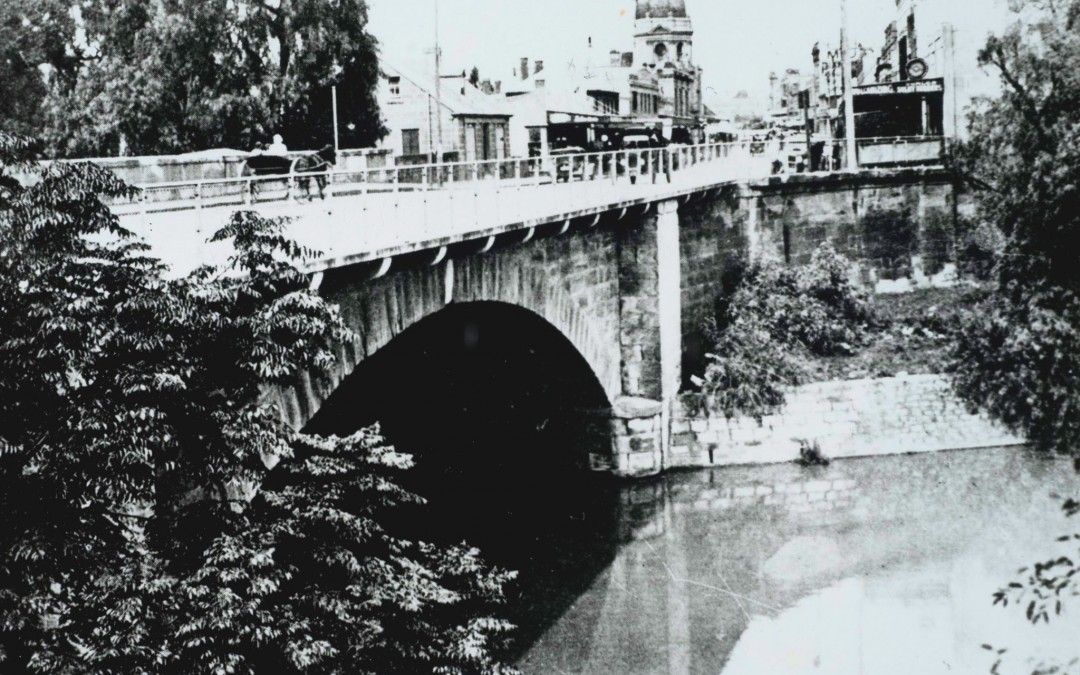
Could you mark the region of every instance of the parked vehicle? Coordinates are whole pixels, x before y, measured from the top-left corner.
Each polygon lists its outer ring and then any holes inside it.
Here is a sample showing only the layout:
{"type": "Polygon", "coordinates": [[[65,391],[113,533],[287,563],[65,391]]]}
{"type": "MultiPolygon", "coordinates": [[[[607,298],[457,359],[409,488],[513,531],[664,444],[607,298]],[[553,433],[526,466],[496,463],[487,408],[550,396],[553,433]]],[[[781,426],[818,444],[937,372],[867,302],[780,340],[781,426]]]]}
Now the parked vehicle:
{"type": "Polygon", "coordinates": [[[628,135],[622,138],[621,149],[629,151],[638,151],[627,154],[624,160],[620,160],[620,164],[625,160],[626,166],[620,166],[620,172],[629,175],[632,183],[636,182],[637,176],[641,174],[646,167],[640,151],[654,149],[657,145],[651,137],[644,135],[628,135]]]}
{"type": "Polygon", "coordinates": [[[583,180],[585,176],[586,163],[579,157],[573,156],[585,153],[586,149],[576,146],[569,146],[552,150],[549,154],[550,160],[554,168],[554,182],[570,182],[583,180]]]}

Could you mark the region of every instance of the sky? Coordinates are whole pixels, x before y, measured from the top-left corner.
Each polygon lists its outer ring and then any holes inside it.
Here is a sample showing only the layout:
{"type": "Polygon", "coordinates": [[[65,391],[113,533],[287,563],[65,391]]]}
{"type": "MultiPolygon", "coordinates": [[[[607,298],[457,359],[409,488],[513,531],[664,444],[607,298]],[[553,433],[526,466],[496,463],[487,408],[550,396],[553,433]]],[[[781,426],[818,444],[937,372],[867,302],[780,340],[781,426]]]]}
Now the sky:
{"type": "MultiPolygon", "coordinates": [[[[370,28],[388,59],[413,69],[430,71],[435,30],[434,9],[438,2],[440,42],[442,46],[444,74],[479,67],[482,79],[507,80],[522,56],[555,64],[582,57],[589,36],[600,59],[612,49],[632,50],[633,41],[634,0],[369,0],[370,28]]],[[[727,98],[744,89],[755,99],[767,96],[769,72],[799,66],[805,73],[810,67],[810,51],[814,43],[839,44],[840,0],[686,0],[687,10],[695,25],[694,61],[703,68],[706,99],[727,98]]],[[[976,49],[990,30],[1001,30],[1008,18],[1004,0],[919,0],[920,31],[928,31],[927,24],[949,20],[957,27],[958,59],[973,74],[976,49]]],[[[895,0],[848,0],[852,39],[876,50],[882,46],[884,27],[895,15],[895,0]]]]}

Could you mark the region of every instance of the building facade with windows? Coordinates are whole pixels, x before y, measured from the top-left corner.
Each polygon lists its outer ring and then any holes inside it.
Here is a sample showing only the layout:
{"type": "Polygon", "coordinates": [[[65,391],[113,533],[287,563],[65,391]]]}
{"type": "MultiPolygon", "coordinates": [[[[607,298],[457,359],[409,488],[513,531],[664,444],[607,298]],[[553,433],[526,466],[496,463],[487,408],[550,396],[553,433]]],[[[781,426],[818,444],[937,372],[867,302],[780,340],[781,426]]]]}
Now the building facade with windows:
{"type": "Polygon", "coordinates": [[[380,63],[380,79],[376,94],[387,135],[378,146],[390,151],[393,155],[415,161],[433,157],[440,149],[444,158],[468,161],[503,158],[510,155],[509,123],[512,112],[502,97],[486,94],[468,82],[464,74],[442,78],[437,92],[433,80],[384,61],[380,63]]]}
{"type": "Polygon", "coordinates": [[[636,5],[635,28],[634,65],[654,72],[659,84],[660,96],[658,113],[682,125],[698,123],[704,116],[702,96],[702,69],[694,64],[693,57],[694,29],[683,0],[638,0],[636,5]]]}
{"type": "MultiPolygon", "coordinates": [[[[534,70],[524,78],[516,77],[505,88],[508,97],[512,97],[548,91],[557,92],[556,97],[575,96],[587,96],[592,102],[592,111],[598,114],[610,116],[656,115],[660,107],[661,92],[658,78],[654,72],[633,64],[633,52],[612,51],[605,57],[594,54],[590,44],[582,53],[576,55],[566,63],[544,67],[543,61],[537,61],[534,70]]],[[[529,59],[522,59],[522,70],[529,59]]]]}

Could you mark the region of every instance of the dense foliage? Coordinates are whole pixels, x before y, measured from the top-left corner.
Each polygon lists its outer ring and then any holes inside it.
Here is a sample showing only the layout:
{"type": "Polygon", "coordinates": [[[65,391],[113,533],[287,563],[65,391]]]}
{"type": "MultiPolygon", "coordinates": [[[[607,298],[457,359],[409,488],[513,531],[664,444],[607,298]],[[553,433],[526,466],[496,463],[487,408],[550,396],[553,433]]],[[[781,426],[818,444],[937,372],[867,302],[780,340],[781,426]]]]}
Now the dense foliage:
{"type": "Polygon", "coordinates": [[[971,118],[971,140],[959,150],[961,166],[977,189],[980,219],[996,228],[1005,242],[994,262],[995,292],[970,318],[957,344],[955,389],[974,406],[985,410],[1042,449],[1064,452],[1080,452],[1080,250],[1074,243],[1080,239],[1080,23],[1080,0],[1018,3],[1021,20],[1001,37],[991,37],[980,55],[981,64],[1001,76],[1002,94],[978,102],[971,118]]]}
{"type": "Polygon", "coordinates": [[[825,243],[814,254],[810,263],[796,270],[768,260],[743,263],[725,283],[725,289],[718,302],[717,315],[705,327],[714,345],[704,375],[694,381],[706,396],[711,408],[727,416],[748,415],[759,419],[784,404],[784,389],[800,381],[802,372],[799,356],[803,352],[816,355],[850,354],[863,342],[874,319],[866,296],[850,282],[852,263],[825,243]]]}
{"type": "Polygon", "coordinates": [[[62,77],[70,65],[63,46],[74,40],[74,22],[64,12],[62,0],[37,0],[31,3],[5,1],[0,3],[0,127],[16,133],[30,134],[41,130],[44,102],[48,92],[44,75],[38,68],[47,63],[58,77],[62,77]]]}
{"type": "MultiPolygon", "coordinates": [[[[1000,76],[1001,94],[978,102],[971,116],[971,141],[959,148],[958,156],[969,183],[976,186],[980,219],[995,229],[1002,242],[993,260],[994,291],[963,327],[955,351],[955,387],[960,396],[1027,437],[1035,447],[1048,451],[1080,455],[1080,249],[1075,244],[1080,238],[1080,40],[1080,0],[1014,2],[1019,21],[1003,35],[990,37],[980,55],[980,64],[1000,76]]],[[[1020,605],[1032,622],[1048,621],[1062,612],[1063,602],[1080,594],[1080,569],[1074,556],[1066,555],[1022,569],[1019,577],[995,596],[995,603],[1020,605]]],[[[1070,673],[1076,666],[1048,663],[1036,658],[1025,667],[1028,673],[1070,673]]],[[[1007,649],[1001,649],[993,672],[1001,672],[1007,649]]],[[[1067,499],[1065,512],[1075,516],[1079,505],[1067,499]]]]}
{"type": "MultiPolygon", "coordinates": [[[[1023,608],[1026,618],[1034,624],[1050,622],[1051,618],[1060,617],[1066,610],[1065,603],[1080,595],[1080,548],[1066,554],[1022,568],[1018,572],[1019,578],[995,593],[993,597],[994,604],[1005,607],[1014,606],[1023,608]]],[[[1048,675],[1073,673],[1080,662],[1080,657],[1072,659],[1067,665],[1042,656],[1027,654],[1013,655],[1007,647],[999,648],[989,645],[982,645],[987,649],[994,652],[997,658],[991,669],[993,675],[1001,675],[1007,672],[1027,672],[1033,675],[1048,675]]],[[[1068,498],[1062,506],[1066,516],[1073,517],[1080,513],[1080,502],[1068,498]]],[[[1058,537],[1058,543],[1080,544],[1080,533],[1058,537]]]]}
{"type": "Polygon", "coordinates": [[[398,506],[419,501],[394,483],[411,460],[387,445],[375,428],[345,438],[301,436],[285,425],[267,386],[290,384],[301,371],[321,371],[333,364],[337,341],[351,339],[335,309],[310,291],[295,262],[307,253],[281,237],[279,223],[239,212],[215,238],[235,242],[230,269],[205,269],[175,280],[123,229],[103,201],[132,189],[92,165],[54,163],[43,169],[27,161],[36,149],[19,137],[0,135],[0,510],[0,671],[66,673],[500,672],[492,654],[510,627],[494,616],[510,574],[489,568],[467,546],[441,548],[398,538],[387,524],[398,506]]]}
{"type": "Polygon", "coordinates": [[[129,154],[168,154],[224,147],[247,149],[279,132],[290,147],[311,149],[333,142],[331,86],[338,86],[339,129],[343,147],[369,146],[384,133],[374,94],[378,73],[375,41],[368,32],[365,0],[204,0],[196,3],[173,0],[36,0],[30,3],[0,2],[0,95],[0,116],[0,127],[43,136],[53,156],[98,156],[115,154],[124,146],[129,154]]]}

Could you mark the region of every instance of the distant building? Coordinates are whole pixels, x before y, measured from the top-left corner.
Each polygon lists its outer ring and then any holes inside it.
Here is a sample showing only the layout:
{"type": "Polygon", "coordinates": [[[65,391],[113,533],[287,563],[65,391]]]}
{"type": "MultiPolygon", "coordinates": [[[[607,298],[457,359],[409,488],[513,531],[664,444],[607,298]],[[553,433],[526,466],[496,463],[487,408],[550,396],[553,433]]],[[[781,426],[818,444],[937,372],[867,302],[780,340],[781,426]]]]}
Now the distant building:
{"type": "Polygon", "coordinates": [[[854,89],[857,137],[927,136],[955,135],[955,78],[953,68],[953,33],[950,26],[942,24],[922,36],[917,18],[918,0],[896,0],[896,18],[885,27],[883,44],[878,55],[872,83],[864,83],[854,89]]]}
{"type": "Polygon", "coordinates": [[[908,79],[908,67],[910,62],[918,58],[920,45],[917,32],[914,0],[896,0],[896,18],[887,25],[885,31],[885,40],[878,58],[874,78],[876,82],[902,81],[908,79]]]}
{"type": "Polygon", "coordinates": [[[441,148],[444,155],[450,153],[462,162],[507,157],[510,153],[509,123],[512,112],[502,96],[486,94],[470,83],[464,73],[442,78],[437,93],[433,78],[419,75],[383,61],[380,65],[380,77],[376,95],[388,134],[379,145],[397,156],[414,158],[433,157],[439,148],[439,132],[441,124],[441,148]]]}
{"type": "Polygon", "coordinates": [[[789,68],[782,74],[770,73],[769,102],[769,109],[767,121],[770,126],[792,129],[802,129],[805,125],[804,111],[800,106],[800,93],[807,89],[811,78],[805,77],[799,69],[789,68]]]}
{"type": "MultiPolygon", "coordinates": [[[[917,16],[918,0],[895,0],[896,16],[885,26],[882,47],[876,52],[860,47],[851,54],[853,82],[852,98],[859,162],[863,166],[932,163],[940,162],[945,147],[940,136],[954,137],[957,129],[954,33],[948,24],[940,24],[922,34],[917,16]]],[[[842,73],[839,55],[831,52],[818,71],[824,74],[818,103],[838,113],[842,108],[842,87],[837,88],[836,78],[842,73]]],[[[830,121],[833,137],[844,135],[842,114],[835,114],[830,121]]]]}
{"type": "MultiPolygon", "coordinates": [[[[536,61],[541,70],[534,70],[527,77],[511,81],[504,87],[508,97],[543,91],[557,91],[557,96],[578,95],[588,96],[594,103],[593,110],[598,113],[615,116],[658,115],[661,105],[661,93],[659,79],[653,71],[633,65],[633,54],[614,51],[605,56],[595,55],[590,45],[583,53],[576,55],[565,64],[545,68],[542,61],[536,61]]],[[[523,58],[521,71],[527,72],[528,59],[523,58]]]]}
{"type": "Polygon", "coordinates": [[[702,69],[693,62],[694,29],[683,0],[638,0],[636,5],[634,58],[635,64],[654,71],[658,76],[661,99],[659,115],[670,117],[676,125],[698,125],[704,116],[702,93],[702,69]]]}
{"type": "Polygon", "coordinates": [[[514,70],[515,78],[504,87],[507,97],[514,97],[545,91],[558,92],[550,99],[564,106],[567,101],[573,101],[581,119],[580,95],[587,96],[592,102],[593,112],[604,117],[604,124],[625,129],[655,129],[683,140],[702,140],[705,123],[716,116],[707,115],[702,98],[702,69],[693,63],[694,30],[683,0],[638,0],[636,5],[634,47],[632,51],[612,50],[606,53],[594,49],[590,37],[583,52],[576,54],[564,64],[546,64],[542,61],[522,58],[514,70]]]}
{"type": "Polygon", "coordinates": [[[781,116],[789,114],[793,111],[798,109],[798,94],[803,89],[805,79],[798,68],[788,68],[781,76],[770,72],[770,94],[769,101],[770,113],[775,116],[781,116]]]}
{"type": "MultiPolygon", "coordinates": [[[[842,135],[840,128],[842,118],[841,107],[843,96],[843,78],[841,53],[839,47],[823,49],[816,43],[811,52],[813,69],[811,78],[808,83],[809,95],[811,130],[813,135],[826,138],[836,137],[842,135]]],[[[852,82],[855,87],[864,84],[874,76],[868,65],[872,51],[861,45],[857,45],[850,50],[849,55],[852,82]]]]}
{"type": "Polygon", "coordinates": [[[596,101],[581,91],[566,91],[555,88],[541,88],[534,91],[507,97],[506,101],[513,112],[510,122],[510,147],[512,155],[518,157],[546,155],[564,126],[579,124],[595,124],[605,119],[606,115],[599,111],[596,101]]]}

